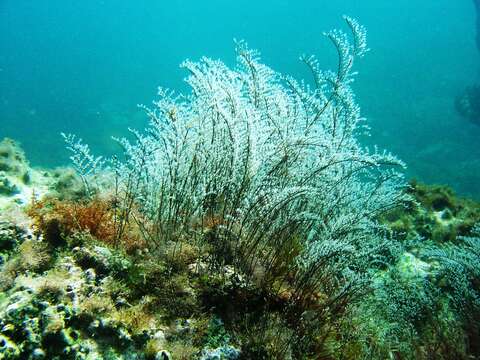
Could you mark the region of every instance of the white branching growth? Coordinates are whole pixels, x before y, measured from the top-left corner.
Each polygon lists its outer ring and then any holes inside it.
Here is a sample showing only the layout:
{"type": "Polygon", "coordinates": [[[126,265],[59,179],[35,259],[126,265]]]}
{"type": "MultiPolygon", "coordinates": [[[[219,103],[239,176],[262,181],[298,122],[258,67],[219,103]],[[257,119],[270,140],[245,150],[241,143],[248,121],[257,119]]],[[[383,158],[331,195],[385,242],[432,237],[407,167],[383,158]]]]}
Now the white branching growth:
{"type": "Polygon", "coordinates": [[[439,280],[443,279],[450,291],[450,299],[453,303],[464,315],[469,316],[480,313],[480,289],[479,285],[480,273],[480,224],[477,224],[473,229],[470,236],[459,236],[456,240],[455,244],[448,243],[440,247],[436,247],[426,248],[422,254],[429,260],[434,260],[434,273],[439,280]]]}
{"type": "Polygon", "coordinates": [[[90,183],[90,179],[97,174],[97,171],[103,167],[105,163],[102,157],[95,157],[91,154],[89,146],[83,143],[81,139],[77,139],[75,135],[61,133],[67,145],[67,149],[73,154],[70,157],[74,168],[81,178],[87,195],[91,195],[92,191],[90,183]]]}
{"type": "MultiPolygon", "coordinates": [[[[132,131],[136,141],[118,140],[124,149],[126,160],[118,164],[119,186],[124,196],[123,206],[140,206],[144,218],[138,223],[152,247],[187,236],[193,242],[208,240],[230,252],[233,264],[247,273],[262,271],[264,280],[280,285],[286,280],[293,285],[295,298],[305,298],[314,292],[326,295],[325,309],[340,306],[363,286],[368,267],[379,258],[379,251],[386,244],[376,220],[378,215],[399,205],[405,198],[400,190],[404,185],[402,177],[394,168],[403,168],[402,162],[389,153],[364,149],[357,141],[358,134],[365,131],[359,109],[350,86],[353,79],[352,67],[355,59],[367,51],[364,28],[351,18],[345,19],[353,34],[353,43],[342,31],[332,31],[326,34],[338,51],[338,68],[336,72],[320,70],[314,57],[302,57],[314,77],[311,85],[279,74],[260,62],[258,53],[248,48],[244,42],[237,42],[238,67],[232,70],[220,61],[203,58],[198,62],[185,61],[182,65],[189,73],[186,81],[191,88],[190,96],[177,96],[163,89],[159,91],[160,98],[152,108],[145,108],[151,122],[145,132],[132,131]]],[[[69,145],[80,154],[90,155],[81,145],[69,145]]]]}

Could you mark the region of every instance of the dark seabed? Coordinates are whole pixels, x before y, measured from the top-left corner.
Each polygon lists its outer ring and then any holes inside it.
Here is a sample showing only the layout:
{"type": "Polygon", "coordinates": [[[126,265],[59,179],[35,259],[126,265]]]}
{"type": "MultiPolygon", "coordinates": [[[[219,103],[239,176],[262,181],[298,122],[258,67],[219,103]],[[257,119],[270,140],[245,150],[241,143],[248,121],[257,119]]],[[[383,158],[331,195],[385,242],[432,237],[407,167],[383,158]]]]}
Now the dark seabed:
{"type": "Polygon", "coordinates": [[[59,132],[74,132],[91,144],[95,152],[111,154],[116,146],[109,137],[123,135],[127,127],[143,128],[146,119],[136,105],[140,103],[149,104],[155,97],[158,85],[181,91],[186,89],[182,81],[186,74],[178,65],[187,58],[196,60],[202,56],[220,58],[231,65],[234,59],[234,38],[243,39],[263,54],[264,62],[280,72],[306,78],[308,74],[297,57],[305,52],[317,54],[323,66],[334,67],[334,50],[322,35],[323,31],[339,26],[343,13],[357,18],[368,28],[370,53],[358,65],[359,74],[355,88],[364,116],[368,118],[372,135],[366,142],[388,149],[403,159],[408,165],[408,174],[429,183],[449,184],[461,194],[479,198],[480,164],[479,127],[460,117],[455,110],[455,97],[478,79],[480,61],[475,44],[475,14],[472,0],[398,1],[373,0],[366,2],[350,0],[330,1],[234,1],[145,1],[140,4],[123,0],[70,2],[51,0],[47,2],[2,0],[0,4],[0,138],[8,136],[20,141],[33,165],[54,166],[67,163],[68,158],[59,132]]]}

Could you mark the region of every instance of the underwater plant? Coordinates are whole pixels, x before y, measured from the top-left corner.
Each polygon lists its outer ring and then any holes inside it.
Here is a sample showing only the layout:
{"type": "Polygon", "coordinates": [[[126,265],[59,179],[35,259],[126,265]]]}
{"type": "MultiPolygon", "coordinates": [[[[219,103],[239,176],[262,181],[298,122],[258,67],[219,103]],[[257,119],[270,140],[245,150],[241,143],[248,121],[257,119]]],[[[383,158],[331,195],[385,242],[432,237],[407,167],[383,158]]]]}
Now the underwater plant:
{"type": "Polygon", "coordinates": [[[434,273],[437,284],[448,297],[450,305],[462,322],[467,340],[469,352],[479,357],[480,351],[480,327],[478,326],[480,319],[480,269],[479,265],[480,257],[480,223],[473,228],[470,236],[458,236],[455,243],[448,243],[441,247],[432,247],[424,249],[424,256],[434,263],[434,273]]]}
{"type": "MultiPolygon", "coordinates": [[[[367,290],[370,280],[369,269],[381,262],[389,241],[377,219],[383,213],[401,205],[408,199],[402,174],[398,170],[405,165],[391,153],[363,148],[358,138],[368,132],[351,88],[355,73],[352,69],[355,61],[367,52],[366,31],[355,19],[344,17],[353,39],[342,31],[335,30],[325,33],[337,50],[339,61],[337,71],[322,71],[314,55],[301,58],[313,75],[311,83],[281,75],[260,62],[259,54],[240,41],[236,43],[237,67],[231,70],[222,61],[203,58],[198,62],[187,60],[181,65],[190,73],[186,80],[191,89],[190,95],[178,95],[162,88],[153,108],[143,107],[149,118],[149,125],[144,131],[130,130],[135,140],[119,139],[125,160],[113,159],[110,163],[116,206],[114,219],[115,233],[120,242],[126,223],[135,221],[151,249],[161,255],[165,244],[187,242],[193,245],[209,244],[220,256],[212,257],[217,265],[228,265],[275,293],[284,293],[286,298],[296,304],[315,304],[315,318],[320,321],[332,314],[341,314],[357,296],[367,290]]],[[[93,156],[87,146],[71,135],[64,135],[74,163],[90,193],[91,177],[102,168],[102,159],[93,156]]]]}

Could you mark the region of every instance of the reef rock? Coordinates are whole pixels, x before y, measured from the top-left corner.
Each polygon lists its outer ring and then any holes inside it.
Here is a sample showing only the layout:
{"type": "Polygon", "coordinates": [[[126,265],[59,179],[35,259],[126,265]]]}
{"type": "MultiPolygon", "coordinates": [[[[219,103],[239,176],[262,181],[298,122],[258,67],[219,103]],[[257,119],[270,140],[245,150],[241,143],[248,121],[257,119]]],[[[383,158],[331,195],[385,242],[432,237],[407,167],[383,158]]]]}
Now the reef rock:
{"type": "Polygon", "coordinates": [[[12,221],[17,220],[22,217],[19,208],[30,203],[34,199],[39,199],[46,195],[60,199],[79,199],[85,195],[83,184],[72,168],[59,168],[51,170],[32,168],[26,158],[24,152],[19,145],[13,140],[5,137],[0,143],[0,219],[12,221]]]}

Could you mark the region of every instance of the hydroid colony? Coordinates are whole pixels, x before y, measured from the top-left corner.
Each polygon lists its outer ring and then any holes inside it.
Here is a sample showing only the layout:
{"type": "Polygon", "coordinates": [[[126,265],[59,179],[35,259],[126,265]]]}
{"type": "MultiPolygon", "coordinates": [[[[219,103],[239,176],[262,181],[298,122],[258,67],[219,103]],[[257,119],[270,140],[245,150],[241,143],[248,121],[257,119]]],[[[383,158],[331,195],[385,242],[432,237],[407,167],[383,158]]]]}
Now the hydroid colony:
{"type": "MultiPolygon", "coordinates": [[[[368,270],[383,260],[381,255],[390,245],[376,219],[383,213],[401,205],[408,198],[401,190],[405,185],[401,175],[394,169],[403,167],[402,162],[389,153],[368,150],[361,147],[356,137],[365,130],[351,87],[354,61],[367,51],[366,30],[353,19],[344,17],[354,37],[351,43],[345,33],[335,30],[326,34],[336,48],[339,58],[338,71],[321,71],[314,56],[301,58],[313,75],[313,86],[279,74],[260,62],[258,53],[247,48],[244,42],[237,43],[238,65],[233,71],[219,61],[204,58],[199,62],[185,61],[182,66],[187,70],[191,95],[178,97],[166,90],[159,90],[160,98],[152,109],[145,108],[151,124],[144,132],[132,130],[136,142],[118,139],[124,150],[125,161],[111,161],[118,195],[118,228],[123,228],[122,222],[135,220],[151,249],[159,250],[169,242],[187,241],[195,246],[207,241],[225,249],[226,257],[216,260],[252,277],[261,271],[261,284],[279,291],[287,286],[292,301],[304,303],[315,293],[322,293],[323,299],[315,316],[327,319],[369,286],[368,270]],[[195,224],[215,223],[208,237],[195,224]],[[133,207],[137,207],[141,215],[133,216],[133,207]]],[[[70,136],[65,136],[75,165],[87,185],[92,171],[97,170],[100,160],[92,157],[87,147],[70,136]]]]}

